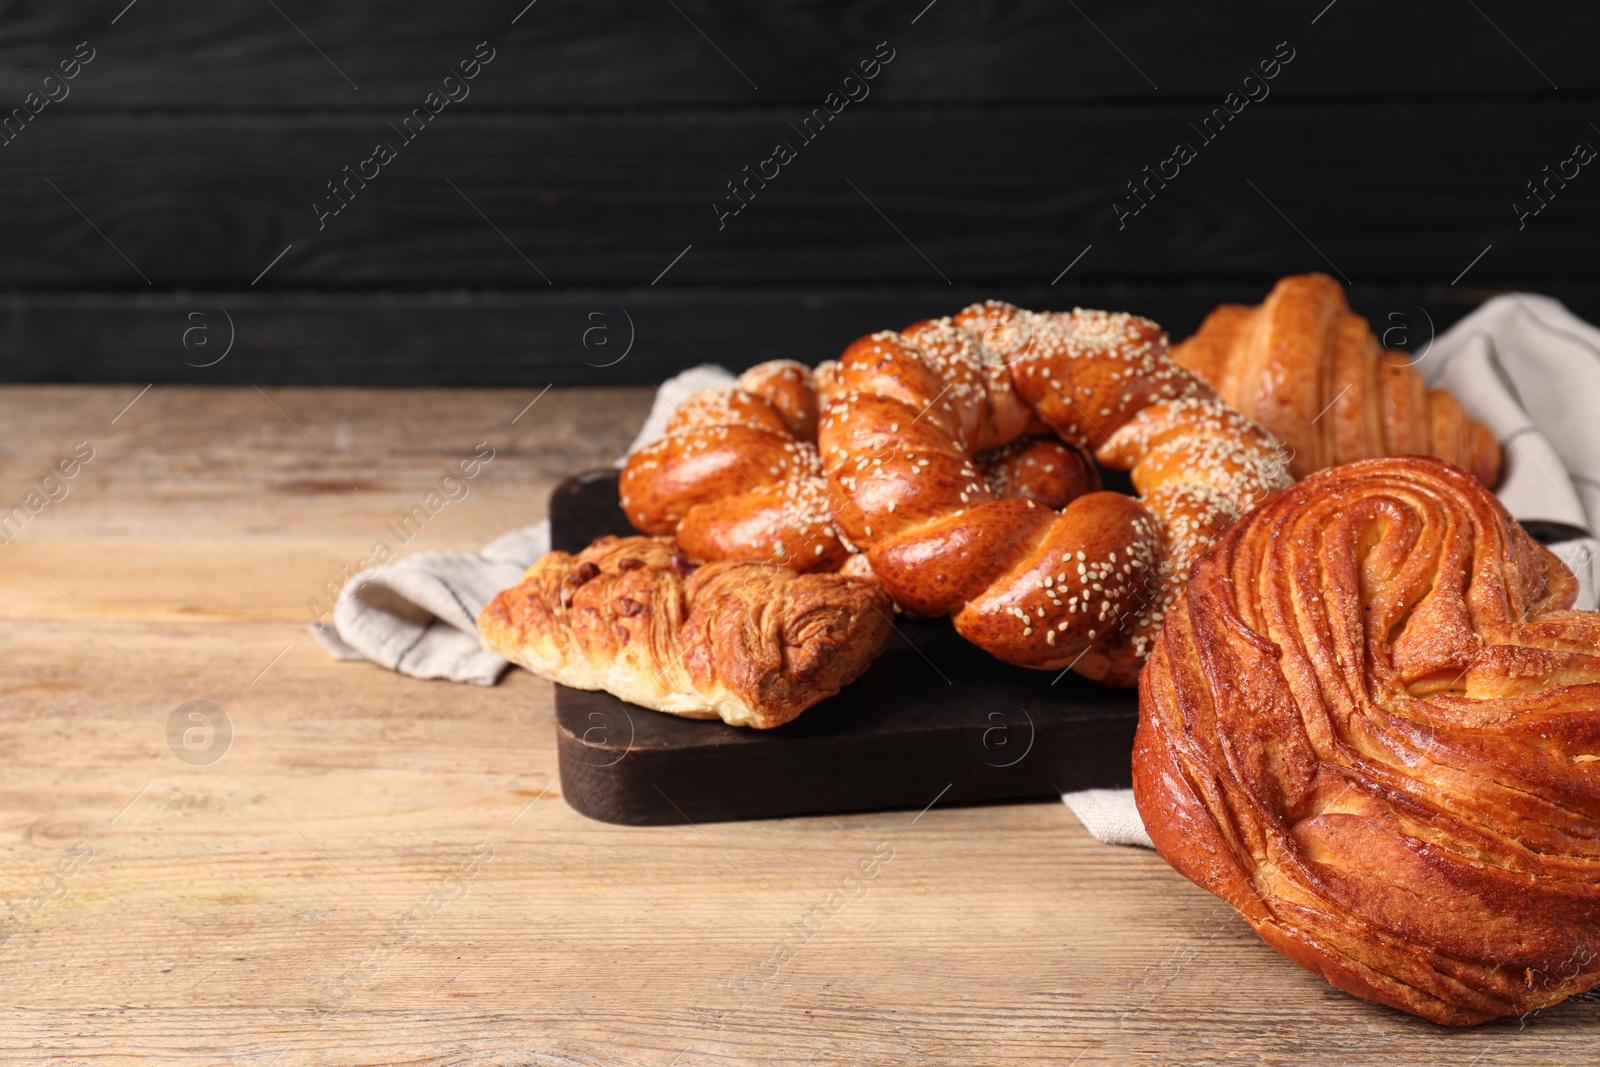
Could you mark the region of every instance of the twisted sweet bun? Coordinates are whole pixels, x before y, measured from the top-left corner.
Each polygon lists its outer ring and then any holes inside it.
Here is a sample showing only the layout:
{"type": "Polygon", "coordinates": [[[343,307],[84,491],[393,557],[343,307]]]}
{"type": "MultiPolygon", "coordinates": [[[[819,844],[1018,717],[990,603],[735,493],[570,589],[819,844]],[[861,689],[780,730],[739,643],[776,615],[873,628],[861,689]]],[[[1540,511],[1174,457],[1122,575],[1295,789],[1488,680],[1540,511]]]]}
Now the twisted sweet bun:
{"type": "Polygon", "coordinates": [[[757,560],[728,560],[695,567],[664,537],[604,537],[575,556],[560,551],[546,554],[528,570],[519,584],[498,594],[480,613],[479,628],[483,646],[551,681],[583,690],[603,689],[631,703],[678,715],[764,729],[781,725],[857,678],[883,649],[891,630],[889,599],[877,585],[834,574],[805,574],[757,560]]]}
{"type": "Polygon", "coordinates": [[[872,570],[897,602],[922,615],[950,615],[962,636],[1008,662],[1035,668],[1066,668],[1112,684],[1131,685],[1190,564],[1233,519],[1288,482],[1272,436],[1222,403],[1209,387],[1169,360],[1167,336],[1149,319],[1097,311],[1035,314],[996,301],[971,306],[956,317],[918,323],[902,333],[876,333],[851,344],[831,371],[818,444],[834,496],[834,516],[848,538],[867,552],[872,570]],[[1002,499],[979,472],[974,453],[1008,443],[1036,422],[1076,448],[1092,449],[1101,466],[1130,471],[1139,500],[1111,492],[1083,492],[1060,513],[1029,498],[1002,499]]]}
{"type": "MultiPolygon", "coordinates": [[[[800,572],[839,570],[855,550],[832,522],[832,503],[816,448],[820,382],[830,381],[836,364],[825,364],[815,372],[795,362],[778,360],[758,365],[742,374],[736,386],[696,393],[678,409],[663,438],[636,451],[625,464],[620,481],[621,504],[630,522],[643,533],[674,536],[686,554],[700,561],[752,557],[770,560],[800,572]]],[[[977,459],[997,496],[1029,499],[1055,509],[1100,486],[1099,473],[1085,451],[1048,436],[1024,436],[977,459]]],[[[871,576],[871,568],[862,559],[849,568],[856,576],[871,576]]],[[[1018,409],[1017,430],[1028,424],[1026,409],[1018,409]]]]}
{"type": "Polygon", "coordinates": [[[1139,810],[1157,848],[1177,870],[1234,906],[1268,944],[1343,990],[1449,1025],[1466,1026],[1551,1005],[1600,983],[1600,613],[1571,610],[1577,583],[1558,559],[1531,539],[1476,478],[1434,458],[1367,460],[1317,474],[1278,495],[1233,527],[1195,567],[1141,678],[1133,783],[1139,810]]]}
{"type": "Polygon", "coordinates": [[[1197,334],[1173,349],[1172,359],[1212,385],[1225,400],[1292,446],[1291,472],[1298,478],[1333,465],[1365,458],[1414,454],[1432,455],[1464,467],[1492,488],[1500,474],[1503,453],[1490,428],[1468,417],[1456,397],[1442,389],[1429,390],[1406,352],[1385,350],[1364,319],[1351,311],[1339,282],[1321,273],[1282,278],[1260,306],[1221,305],[1208,316],[1197,334]]]}
{"type": "Polygon", "coordinates": [[[1061,508],[1080,496],[1102,489],[1099,472],[1086,450],[1049,436],[1028,435],[995,449],[976,454],[975,464],[992,492],[999,498],[1031,500],[1048,508],[1061,508]]]}
{"type": "Polygon", "coordinates": [[[634,527],[645,533],[673,536],[690,556],[706,561],[749,556],[772,560],[799,572],[838,570],[850,553],[832,521],[815,440],[818,411],[817,392],[811,369],[791,361],[775,361],[755,366],[740,377],[737,387],[703,391],[685,402],[669,424],[664,437],[630,455],[620,478],[621,507],[634,527]]]}

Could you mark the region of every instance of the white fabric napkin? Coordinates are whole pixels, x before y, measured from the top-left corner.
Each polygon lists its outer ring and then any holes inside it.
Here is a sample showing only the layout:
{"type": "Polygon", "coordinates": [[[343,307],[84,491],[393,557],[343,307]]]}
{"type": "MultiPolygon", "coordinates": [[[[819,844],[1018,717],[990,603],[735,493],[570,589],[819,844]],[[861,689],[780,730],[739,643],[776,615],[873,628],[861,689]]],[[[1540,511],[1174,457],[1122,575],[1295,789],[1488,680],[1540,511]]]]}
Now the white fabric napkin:
{"type": "Polygon", "coordinates": [[[1423,353],[1417,364],[1433,387],[1446,387],[1462,400],[1469,414],[1490,426],[1504,444],[1505,469],[1497,495],[1513,516],[1539,534],[1542,524],[1556,524],[1587,535],[1548,544],[1573,570],[1580,582],[1579,609],[1597,607],[1595,557],[1600,547],[1600,417],[1600,330],[1570,313],[1560,302],[1544,296],[1516,293],[1495,298],[1458,323],[1423,353]]]}
{"type": "Polygon", "coordinates": [[[1131,789],[1091,789],[1062,795],[1062,800],[1094,838],[1105,844],[1140,846],[1153,849],[1153,843],[1138,813],[1131,789]]]}
{"type": "MultiPolygon", "coordinates": [[[[1485,304],[1419,353],[1417,364],[1432,386],[1450,388],[1473,416],[1488,424],[1505,444],[1505,472],[1497,495],[1517,519],[1585,535],[1550,544],[1580,578],[1579,607],[1596,607],[1596,531],[1600,526],[1600,421],[1591,410],[1600,397],[1600,330],[1570,314],[1557,300],[1530,294],[1508,294],[1485,304]]],[[[505,535],[477,553],[429,551],[357,574],[341,593],[332,624],[312,623],[312,633],[338,659],[366,659],[410,676],[493,684],[508,662],[478,647],[475,616],[498,591],[511,585],[550,546],[547,522],[505,535]]],[[[1094,837],[1106,843],[1151,846],[1129,790],[1089,790],[1064,795],[1062,799],[1094,837]]],[[[651,412],[628,452],[658,438],[678,405],[695,391],[733,383],[735,377],[721,367],[699,366],[661,385],[651,412]]]]}
{"type": "Polygon", "coordinates": [[[475,618],[499,591],[516,584],[529,566],[550,550],[548,521],[504,534],[478,552],[426,551],[357,574],[346,584],[335,607],[332,623],[312,622],[310,631],[330,654],[340,660],[367,660],[412,677],[492,685],[509,662],[480,648],[475,618]]]}

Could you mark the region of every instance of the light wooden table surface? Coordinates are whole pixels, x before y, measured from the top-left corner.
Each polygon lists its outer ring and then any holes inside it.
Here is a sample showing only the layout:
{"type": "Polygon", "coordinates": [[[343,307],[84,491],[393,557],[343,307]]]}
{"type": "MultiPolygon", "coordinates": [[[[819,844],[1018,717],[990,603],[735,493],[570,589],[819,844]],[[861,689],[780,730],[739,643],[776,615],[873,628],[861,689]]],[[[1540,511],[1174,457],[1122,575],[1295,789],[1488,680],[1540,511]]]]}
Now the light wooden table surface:
{"type": "Polygon", "coordinates": [[[87,441],[94,457],[0,549],[0,939],[0,1063],[538,1065],[1125,1063],[1529,1064],[1594,1062],[1596,1003],[1572,1002],[1535,1017],[1457,1033],[1345,996],[1272,953],[1221,903],[1178,877],[1152,852],[1096,844],[1058,802],[638,830],[588,821],[563,804],[556,775],[550,686],[520,671],[491,688],[409,680],[369,665],[332,662],[307,635],[308,600],[369,552],[386,527],[483,441],[496,452],[465,498],[447,504],[408,548],[471,548],[542,515],[553,483],[616,456],[649,406],[650,390],[553,390],[528,409],[535,392],[176,388],[134,386],[0,388],[0,512],[23,503],[53,465],[87,441]],[[216,702],[232,728],[226,755],[208,765],[178,758],[167,736],[174,709],[197,698],[216,702]],[[829,897],[873,855],[875,875],[829,897]]]}

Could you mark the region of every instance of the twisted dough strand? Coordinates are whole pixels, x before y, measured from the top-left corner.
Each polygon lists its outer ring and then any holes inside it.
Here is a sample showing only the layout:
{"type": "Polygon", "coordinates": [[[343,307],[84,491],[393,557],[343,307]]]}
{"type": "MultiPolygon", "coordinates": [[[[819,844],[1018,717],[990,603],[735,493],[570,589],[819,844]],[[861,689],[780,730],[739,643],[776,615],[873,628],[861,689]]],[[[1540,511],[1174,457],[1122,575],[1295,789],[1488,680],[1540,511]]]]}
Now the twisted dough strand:
{"type": "Polygon", "coordinates": [[[1125,314],[1078,310],[1067,314],[1031,313],[997,301],[971,306],[958,316],[871,335],[850,345],[834,368],[819,428],[819,444],[834,496],[834,515],[847,537],[867,551],[873,571],[896,601],[924,615],[950,614],[961,635],[1008,662],[1041,669],[1066,667],[1112,684],[1132,684],[1190,564],[1230,521],[1288,482],[1276,439],[1219,401],[1210,388],[1169,360],[1167,335],[1148,320],[1125,314]],[[1079,496],[1061,514],[1025,499],[999,499],[973,465],[974,452],[1010,441],[1036,420],[1070,445],[1092,449],[1102,466],[1129,471],[1142,501],[1103,491],[1079,496]]]}
{"type": "MultiPolygon", "coordinates": [[[[677,410],[662,438],[629,456],[620,480],[621,506],[635,527],[645,533],[673,536],[696,559],[763,558],[801,572],[838,570],[850,559],[849,572],[869,578],[870,569],[833,522],[832,509],[838,495],[829,493],[816,447],[819,396],[817,383],[831,381],[834,364],[825,364],[815,372],[796,362],[779,360],[761,364],[742,374],[735,387],[707,390],[694,395],[677,410]]],[[[1099,474],[1085,450],[1039,434],[1012,438],[1029,424],[1029,411],[1014,400],[1004,419],[1009,444],[977,457],[983,475],[998,496],[1030,499],[1047,507],[1061,507],[1082,493],[1100,489],[1099,474]]]]}
{"type": "Polygon", "coordinates": [[[771,361],[745,371],[734,388],[708,390],[694,395],[678,410],[661,439],[636,451],[624,467],[620,482],[621,506],[632,524],[644,533],[674,536],[685,551],[698,559],[713,560],[750,556],[772,560],[798,572],[838,570],[851,552],[834,525],[816,447],[817,397],[811,369],[792,361],[771,361]]]}
{"type": "Polygon", "coordinates": [[[1282,493],[1235,526],[1197,566],[1141,677],[1141,720],[1133,759],[1138,808],[1159,850],[1180,872],[1233,905],[1270,945],[1341,989],[1450,1025],[1469,1025],[1554,1004],[1600,982],[1600,613],[1570,611],[1577,585],[1565,566],[1526,534],[1476,478],[1437,459],[1411,457],[1362,461],[1318,474],[1282,493]]]}

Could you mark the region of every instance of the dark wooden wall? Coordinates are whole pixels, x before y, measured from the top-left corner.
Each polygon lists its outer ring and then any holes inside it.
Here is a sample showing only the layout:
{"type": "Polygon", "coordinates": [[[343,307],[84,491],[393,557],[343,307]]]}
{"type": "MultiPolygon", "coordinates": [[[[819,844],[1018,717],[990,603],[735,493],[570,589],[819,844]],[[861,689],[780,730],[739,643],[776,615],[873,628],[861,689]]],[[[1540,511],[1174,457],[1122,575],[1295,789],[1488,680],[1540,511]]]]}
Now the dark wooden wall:
{"type": "Polygon", "coordinates": [[[1538,288],[1600,318],[1600,166],[1586,166],[1519,228],[1513,204],[1582,140],[1600,148],[1600,7],[1491,0],[1349,0],[1265,3],[1102,2],[577,0],[338,3],[315,0],[0,2],[0,114],[17,106],[86,40],[95,56],[0,152],[0,375],[7,379],[384,384],[644,383],[703,360],[826,359],[857,335],[997,296],[1036,306],[1098,305],[1142,312],[1183,336],[1220,299],[1256,300],[1278,275],[1317,268],[1346,277],[1359,311],[1423,336],[1503,287],[1538,288]],[[495,58],[410,144],[392,129],[486,40],[495,58]],[[1209,145],[1192,128],[1283,43],[1295,57],[1209,145]],[[883,41],[895,57],[808,145],[793,129],[883,41]],[[1182,140],[1198,155],[1123,227],[1111,205],[1182,140]],[[724,226],[712,204],[784,140],[798,155],[724,226]],[[397,156],[321,229],[313,204],[384,140],[397,156]]]}

